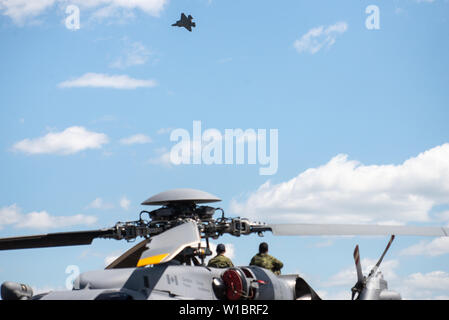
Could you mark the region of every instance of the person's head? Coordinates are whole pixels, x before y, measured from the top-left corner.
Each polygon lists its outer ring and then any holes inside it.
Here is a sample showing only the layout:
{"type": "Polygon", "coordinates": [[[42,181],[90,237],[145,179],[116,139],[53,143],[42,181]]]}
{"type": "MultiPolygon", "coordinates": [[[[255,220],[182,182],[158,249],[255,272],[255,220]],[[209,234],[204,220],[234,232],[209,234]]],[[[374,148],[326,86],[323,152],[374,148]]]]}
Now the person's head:
{"type": "Polygon", "coordinates": [[[219,244],[216,249],[217,254],[222,254],[226,252],[225,245],[223,244],[219,244]]]}
{"type": "Polygon", "coordinates": [[[268,251],[268,244],[264,242],[260,244],[259,247],[259,252],[260,254],[267,253],[268,251]]]}

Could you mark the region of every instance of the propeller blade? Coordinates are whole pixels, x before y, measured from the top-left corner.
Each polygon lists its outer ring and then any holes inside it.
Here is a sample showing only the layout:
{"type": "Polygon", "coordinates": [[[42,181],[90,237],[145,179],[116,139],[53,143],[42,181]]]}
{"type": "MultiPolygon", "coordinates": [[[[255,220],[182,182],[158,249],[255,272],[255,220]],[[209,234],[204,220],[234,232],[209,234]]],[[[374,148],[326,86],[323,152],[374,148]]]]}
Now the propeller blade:
{"type": "Polygon", "coordinates": [[[271,224],[267,226],[270,227],[274,235],[283,235],[287,236],[300,235],[308,236],[306,235],[389,235],[393,234],[398,235],[419,236],[445,237],[449,236],[449,228],[445,227],[398,226],[378,225],[337,224],[271,224]]]}
{"type": "Polygon", "coordinates": [[[356,298],[358,299],[359,296],[361,291],[362,291],[365,284],[365,279],[363,275],[360,260],[359,246],[357,244],[356,246],[353,255],[356,267],[357,275],[357,280],[356,284],[352,287],[351,292],[352,292],[351,299],[352,301],[356,298]],[[357,297],[356,296],[357,293],[357,297]]]}
{"type": "Polygon", "coordinates": [[[364,277],[362,271],[362,269],[360,261],[359,247],[360,246],[356,245],[353,256],[354,256],[355,266],[356,264],[357,278],[357,282],[362,282],[364,281],[364,277]]]}
{"type": "Polygon", "coordinates": [[[376,272],[380,265],[383,259],[390,247],[395,237],[395,235],[392,235],[385,249],[380,258],[376,264],[372,269],[369,274],[369,276],[370,276],[376,272]]]}
{"type": "Polygon", "coordinates": [[[10,250],[34,248],[69,246],[82,245],[88,245],[92,243],[93,239],[100,237],[104,237],[112,234],[112,229],[104,229],[102,230],[97,230],[73,232],[55,233],[18,237],[4,238],[0,239],[0,250],[10,250]]]}

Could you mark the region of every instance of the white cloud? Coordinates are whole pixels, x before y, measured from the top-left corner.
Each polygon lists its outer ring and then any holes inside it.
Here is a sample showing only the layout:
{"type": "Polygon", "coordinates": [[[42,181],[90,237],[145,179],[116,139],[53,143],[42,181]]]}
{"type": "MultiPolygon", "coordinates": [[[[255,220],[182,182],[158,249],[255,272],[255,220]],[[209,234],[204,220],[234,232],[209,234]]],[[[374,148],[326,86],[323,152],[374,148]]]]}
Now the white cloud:
{"type": "Polygon", "coordinates": [[[356,161],[348,160],[348,156],[341,154],[336,156],[323,166],[308,169],[288,181],[273,185],[269,180],[241,202],[234,199],[231,202],[231,213],[252,218],[262,219],[267,222],[293,222],[342,223],[397,223],[430,221],[429,211],[434,205],[448,204],[449,194],[449,144],[443,144],[413,157],[398,165],[364,165],[356,161]]]}
{"type": "Polygon", "coordinates": [[[106,210],[111,209],[114,207],[112,204],[106,202],[101,198],[97,198],[91,202],[86,208],[89,209],[89,208],[106,210]]]}
{"type": "Polygon", "coordinates": [[[90,225],[94,224],[97,220],[95,217],[82,215],[80,214],[72,216],[52,216],[44,210],[40,212],[33,212],[26,214],[26,218],[15,225],[19,228],[36,228],[40,229],[55,228],[59,228],[78,225],[90,225]]]}
{"type": "Polygon", "coordinates": [[[128,210],[131,202],[129,201],[131,200],[127,199],[124,195],[120,200],[120,207],[126,210],[128,210]]]}
{"type": "MultiPolygon", "coordinates": [[[[95,7],[103,6],[103,8],[118,8],[131,10],[138,9],[150,15],[154,16],[158,16],[162,11],[168,2],[168,0],[91,0],[87,1],[90,6],[95,7]]],[[[84,0],[77,0],[73,3],[78,3],[83,4],[87,2],[84,0]]]]}
{"type": "Polygon", "coordinates": [[[2,14],[10,17],[14,22],[19,25],[23,25],[26,19],[33,18],[39,15],[44,12],[47,8],[52,7],[56,0],[0,0],[0,10],[2,14]]]}
{"type": "Polygon", "coordinates": [[[432,241],[424,240],[415,245],[413,245],[401,251],[401,254],[406,255],[417,255],[434,256],[438,256],[449,253],[449,237],[441,237],[433,240],[432,241]]]}
{"type": "Polygon", "coordinates": [[[151,53],[141,42],[137,42],[129,43],[126,41],[125,45],[126,47],[123,53],[123,56],[120,57],[112,63],[109,67],[122,69],[127,67],[145,64],[148,60],[151,53]]]}
{"type": "Polygon", "coordinates": [[[298,40],[294,41],[294,46],[298,52],[298,53],[307,52],[311,54],[315,54],[324,47],[330,48],[336,41],[337,36],[342,34],[347,31],[348,27],[346,22],[339,22],[335,24],[325,27],[326,26],[321,26],[311,29],[298,40]]]}
{"type": "Polygon", "coordinates": [[[166,148],[160,148],[155,150],[156,154],[157,152],[157,156],[149,159],[148,162],[150,164],[157,165],[161,165],[165,167],[171,167],[172,165],[172,163],[170,155],[170,151],[166,148]]]}
{"type": "Polygon", "coordinates": [[[438,220],[443,221],[449,222],[449,210],[444,211],[440,212],[439,212],[435,214],[435,216],[438,220]]]}
{"type": "MultiPolygon", "coordinates": [[[[98,197],[86,206],[86,209],[94,209],[107,210],[115,208],[114,204],[105,201],[100,197],[98,197]]],[[[130,201],[126,196],[122,196],[118,202],[118,203],[120,207],[126,210],[128,210],[131,202],[130,201]]]]}
{"type": "Polygon", "coordinates": [[[25,214],[22,213],[20,208],[16,204],[10,205],[12,206],[0,208],[0,229],[5,226],[12,226],[16,228],[43,229],[60,228],[78,225],[91,225],[97,222],[97,218],[96,217],[79,214],[71,216],[51,216],[47,211],[33,212],[25,214]]]}
{"type": "Polygon", "coordinates": [[[125,145],[140,144],[145,144],[150,143],[152,142],[151,138],[143,134],[137,134],[132,136],[131,136],[120,140],[120,143],[125,145]]]}
{"type": "Polygon", "coordinates": [[[167,4],[169,0],[69,0],[0,0],[0,11],[3,15],[8,16],[12,19],[14,23],[21,25],[44,13],[49,9],[53,8],[57,3],[59,9],[64,13],[66,7],[70,4],[79,6],[84,12],[91,12],[92,16],[105,18],[117,16],[120,12],[122,16],[132,16],[134,10],[138,10],[152,16],[159,16],[167,4]]]}
{"type": "Polygon", "coordinates": [[[416,273],[409,275],[405,281],[405,285],[409,287],[413,291],[425,290],[429,290],[433,291],[438,290],[444,290],[447,292],[449,289],[449,273],[442,271],[434,271],[424,274],[420,273],[416,273]]]}
{"type": "Polygon", "coordinates": [[[108,143],[108,138],[105,134],[88,131],[83,127],[74,126],[68,128],[61,132],[51,132],[43,137],[32,139],[25,139],[16,143],[13,147],[13,150],[23,152],[29,154],[52,154],[67,155],[76,153],[88,149],[99,149],[104,144],[108,143]]]}
{"type": "Polygon", "coordinates": [[[122,255],[118,252],[114,252],[104,258],[104,263],[105,267],[109,265],[122,255]]]}
{"type": "Polygon", "coordinates": [[[79,77],[74,79],[61,82],[58,86],[62,88],[85,87],[101,88],[124,89],[134,89],[144,87],[155,87],[158,83],[154,80],[143,80],[131,78],[127,75],[111,75],[95,73],[87,73],[79,77]]]}
{"type": "Polygon", "coordinates": [[[22,217],[21,211],[20,208],[18,208],[16,204],[13,204],[12,206],[0,208],[0,229],[1,229],[3,225],[9,225],[14,224],[20,221],[22,217]]]}

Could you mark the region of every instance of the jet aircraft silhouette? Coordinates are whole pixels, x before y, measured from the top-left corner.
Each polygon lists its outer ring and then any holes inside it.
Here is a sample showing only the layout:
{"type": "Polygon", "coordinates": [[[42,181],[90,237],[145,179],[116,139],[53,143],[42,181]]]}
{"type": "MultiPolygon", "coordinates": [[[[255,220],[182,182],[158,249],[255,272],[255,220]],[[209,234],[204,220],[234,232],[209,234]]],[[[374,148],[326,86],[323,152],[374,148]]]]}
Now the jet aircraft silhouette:
{"type": "Polygon", "coordinates": [[[193,17],[190,15],[187,17],[183,12],[181,15],[181,19],[176,22],[177,23],[172,24],[172,26],[183,27],[187,29],[187,30],[191,32],[192,31],[192,27],[194,27],[196,26],[195,22],[192,22],[193,17]]]}

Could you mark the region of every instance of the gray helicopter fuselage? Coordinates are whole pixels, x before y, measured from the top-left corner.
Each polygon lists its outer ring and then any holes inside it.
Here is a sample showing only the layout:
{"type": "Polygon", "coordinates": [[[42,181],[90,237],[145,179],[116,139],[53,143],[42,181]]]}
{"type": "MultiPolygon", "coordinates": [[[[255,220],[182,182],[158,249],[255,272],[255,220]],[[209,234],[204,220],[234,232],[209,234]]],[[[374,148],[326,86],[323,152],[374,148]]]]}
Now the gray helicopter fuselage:
{"type": "MultiPolygon", "coordinates": [[[[205,300],[216,300],[225,297],[217,293],[218,288],[214,288],[214,280],[218,281],[227,269],[219,269],[202,266],[194,266],[178,265],[174,263],[166,263],[144,268],[132,268],[91,271],[80,274],[74,282],[73,290],[61,291],[54,291],[33,297],[33,299],[50,300],[88,300],[111,299],[154,300],[188,299],[205,300]]],[[[269,300],[273,299],[286,300],[295,300],[296,275],[278,277],[268,270],[252,266],[237,268],[244,271],[247,276],[244,277],[250,287],[254,289],[253,300],[269,300]]]]}
{"type": "Polygon", "coordinates": [[[384,280],[382,273],[378,271],[366,280],[366,284],[364,289],[360,295],[359,300],[400,300],[402,299],[400,294],[394,291],[388,290],[388,285],[386,280],[384,280]]]}

